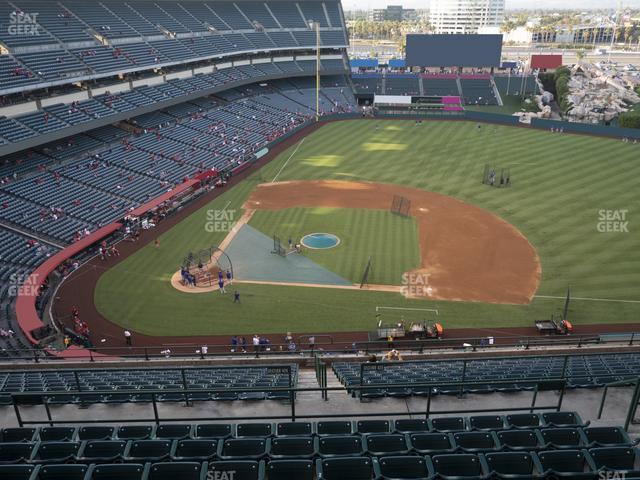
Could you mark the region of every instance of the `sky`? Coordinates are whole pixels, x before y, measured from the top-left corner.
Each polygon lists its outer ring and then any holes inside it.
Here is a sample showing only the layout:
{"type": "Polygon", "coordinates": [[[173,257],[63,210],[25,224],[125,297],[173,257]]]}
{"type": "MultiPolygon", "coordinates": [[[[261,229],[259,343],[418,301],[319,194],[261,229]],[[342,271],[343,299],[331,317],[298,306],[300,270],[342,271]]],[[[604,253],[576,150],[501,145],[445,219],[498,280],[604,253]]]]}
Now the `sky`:
{"type": "MultiPolygon", "coordinates": [[[[618,0],[505,0],[507,9],[529,8],[546,9],[571,9],[616,8],[619,4],[618,0]]],[[[429,0],[342,0],[344,10],[362,9],[383,8],[387,5],[392,4],[400,4],[407,8],[428,8],[429,0]]],[[[640,7],[640,0],[624,0],[622,5],[632,7],[640,7]]]]}

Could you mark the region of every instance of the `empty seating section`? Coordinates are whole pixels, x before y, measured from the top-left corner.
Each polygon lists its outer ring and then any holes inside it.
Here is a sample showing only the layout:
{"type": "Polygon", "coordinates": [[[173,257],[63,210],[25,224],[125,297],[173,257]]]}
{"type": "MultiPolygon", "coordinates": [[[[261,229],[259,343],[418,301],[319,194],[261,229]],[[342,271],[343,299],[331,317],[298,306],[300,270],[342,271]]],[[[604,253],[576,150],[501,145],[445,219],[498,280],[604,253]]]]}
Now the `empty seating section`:
{"type": "Polygon", "coordinates": [[[466,105],[497,105],[498,103],[490,78],[483,79],[477,78],[461,78],[460,83],[462,91],[462,97],[466,105]]]}
{"type": "Polygon", "coordinates": [[[430,428],[437,421],[414,425],[418,430],[410,433],[399,430],[402,421],[341,421],[261,423],[182,423],[143,425],[4,428],[0,430],[0,477],[9,479],[62,478],[66,480],[147,479],[188,479],[221,478],[233,471],[233,480],[292,479],[300,480],[329,479],[343,480],[465,478],[565,478],[570,479],[637,478],[639,459],[635,444],[625,433],[606,446],[586,439],[586,428],[578,417],[576,427],[583,441],[579,448],[566,448],[542,441],[540,432],[556,430],[545,423],[532,432],[541,442],[527,447],[502,442],[503,433],[521,434],[522,430],[505,427],[501,430],[479,431],[466,429],[474,420],[470,418],[461,418],[463,430],[449,433],[437,433],[430,428]]]}
{"type": "Polygon", "coordinates": [[[457,82],[455,77],[422,76],[422,80],[425,95],[443,96],[459,96],[460,94],[457,82]]]}
{"type": "MultiPolygon", "coordinates": [[[[131,111],[138,107],[152,105],[161,100],[166,100],[197,91],[222,86],[232,81],[256,79],[265,75],[280,75],[288,73],[315,72],[315,61],[306,61],[267,63],[229,68],[210,74],[200,74],[190,78],[172,80],[167,83],[151,87],[139,87],[131,91],[117,94],[100,94],[91,99],[68,104],[58,104],[47,107],[42,111],[27,114],[12,118],[0,118],[0,137],[11,143],[34,137],[39,133],[46,133],[87,122],[113,114],[131,111]]],[[[344,62],[339,58],[321,62],[321,70],[334,72],[344,70],[344,62]]],[[[150,54],[142,52],[144,58],[148,58],[150,54]]]]}
{"type": "Polygon", "coordinates": [[[412,75],[386,75],[385,88],[385,95],[420,95],[419,77],[412,75]]]}
{"type": "MultiPolygon", "coordinates": [[[[465,367],[463,361],[419,361],[377,364],[377,368],[365,368],[361,384],[373,387],[361,393],[362,397],[374,397],[408,395],[427,395],[430,389],[432,395],[441,394],[457,394],[461,392],[475,393],[504,392],[526,390],[533,390],[537,384],[532,380],[556,379],[567,378],[567,388],[595,387],[611,382],[635,378],[640,364],[640,354],[605,354],[590,356],[569,356],[565,369],[565,357],[534,357],[468,360],[465,367]],[[464,381],[477,383],[464,386],[449,386],[445,384],[464,381]],[[417,383],[435,384],[431,387],[411,386],[417,383]],[[401,388],[396,387],[384,388],[390,384],[407,385],[401,388]]],[[[361,363],[341,363],[333,363],[333,368],[339,380],[348,388],[361,385],[360,371],[361,363]]]]}
{"type": "Polygon", "coordinates": [[[103,403],[152,402],[150,391],[155,391],[157,400],[161,402],[185,401],[185,394],[193,401],[224,400],[238,400],[289,399],[289,393],[272,389],[295,386],[297,382],[297,365],[286,367],[274,365],[273,366],[192,368],[182,369],[130,369],[90,370],[33,372],[0,372],[0,394],[38,392],[68,392],[73,395],[53,395],[47,398],[50,403],[103,403]],[[264,389],[256,392],[228,392],[222,391],[231,388],[264,389]],[[216,389],[221,391],[215,392],[189,392],[198,389],[216,389]],[[162,390],[179,390],[184,393],[167,392],[163,395],[162,390]]]}
{"type": "Polygon", "coordinates": [[[369,74],[354,74],[352,77],[354,88],[354,93],[359,94],[382,94],[382,77],[377,75],[369,74]]]}
{"type": "Polygon", "coordinates": [[[156,63],[180,63],[199,58],[244,51],[296,48],[313,48],[316,43],[315,33],[309,29],[308,21],[315,20],[322,24],[321,40],[323,45],[343,47],[347,45],[346,29],[337,2],[238,2],[208,2],[187,0],[179,3],[159,4],[147,0],[101,2],[25,0],[10,2],[4,0],[0,5],[1,26],[0,41],[6,44],[11,54],[0,55],[0,89],[23,87],[48,81],[62,82],[83,76],[114,74],[118,72],[150,67],[156,63]],[[21,31],[14,31],[19,21],[21,31]]]}
{"type": "Polygon", "coordinates": [[[513,95],[520,94],[524,91],[525,94],[537,93],[537,86],[535,77],[532,75],[494,75],[494,81],[501,95],[513,95]]]}

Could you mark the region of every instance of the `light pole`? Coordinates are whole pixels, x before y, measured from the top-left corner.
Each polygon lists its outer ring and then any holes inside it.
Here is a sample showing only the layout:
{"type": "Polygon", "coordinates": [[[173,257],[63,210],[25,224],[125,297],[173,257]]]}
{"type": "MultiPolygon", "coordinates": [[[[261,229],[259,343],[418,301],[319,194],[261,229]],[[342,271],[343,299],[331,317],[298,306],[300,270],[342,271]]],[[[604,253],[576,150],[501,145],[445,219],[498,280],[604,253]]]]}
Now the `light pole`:
{"type": "Polygon", "coordinates": [[[319,121],[320,112],[319,111],[319,102],[320,80],[320,23],[312,20],[309,20],[309,29],[315,29],[316,35],[316,103],[315,114],[316,122],[319,121]]]}

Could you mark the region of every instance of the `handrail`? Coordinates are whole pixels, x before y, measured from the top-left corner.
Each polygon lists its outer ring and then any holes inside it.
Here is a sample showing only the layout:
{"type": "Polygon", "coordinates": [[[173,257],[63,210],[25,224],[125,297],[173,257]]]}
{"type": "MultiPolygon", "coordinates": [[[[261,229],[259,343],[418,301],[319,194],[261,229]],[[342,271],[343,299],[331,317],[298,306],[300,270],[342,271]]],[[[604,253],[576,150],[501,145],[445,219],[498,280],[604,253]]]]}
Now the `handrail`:
{"type": "MultiPolygon", "coordinates": [[[[431,392],[425,410],[392,412],[344,412],[332,414],[296,414],[295,404],[296,394],[300,392],[344,391],[346,387],[292,387],[250,387],[175,389],[165,389],[145,390],[133,389],[111,390],[94,390],[83,392],[57,391],[43,392],[10,393],[11,401],[19,426],[42,424],[48,424],[52,426],[56,424],[125,423],[156,422],[187,421],[191,422],[202,421],[254,420],[258,418],[265,420],[285,419],[316,418],[365,417],[387,417],[423,415],[427,418],[434,414],[452,414],[472,412],[496,412],[546,410],[560,411],[564,390],[564,382],[558,404],[536,406],[534,397],[531,403],[521,406],[465,410],[461,409],[440,410],[436,411],[431,409],[431,392]],[[161,418],[157,407],[158,395],[165,394],[185,394],[185,402],[189,393],[225,393],[264,392],[265,390],[276,392],[288,392],[290,400],[290,415],[214,417],[161,418]],[[57,396],[77,396],[79,392],[94,395],[106,395],[113,394],[134,395],[139,394],[150,395],[154,418],[106,418],[83,420],[54,420],[46,397],[57,396]],[[30,399],[32,404],[43,404],[47,415],[47,420],[23,420],[20,411],[20,404],[28,404],[30,399]]],[[[458,386],[480,384],[486,382],[450,382],[446,383],[422,382],[410,384],[415,387],[458,386]]],[[[530,383],[543,384],[548,383],[550,379],[531,379],[530,383]]],[[[379,387],[373,386],[358,386],[353,388],[359,390],[371,390],[379,387]]],[[[513,382],[496,380],[496,384],[513,382]]],[[[388,385],[391,387],[399,385],[388,385]]]]}
{"type": "MultiPolygon", "coordinates": [[[[194,357],[205,358],[230,357],[239,358],[253,354],[265,357],[281,355],[300,355],[300,353],[323,354],[338,354],[353,353],[354,345],[347,342],[334,342],[332,338],[330,342],[315,342],[313,349],[299,349],[292,352],[288,350],[289,343],[273,343],[269,345],[270,351],[261,348],[257,353],[250,345],[246,353],[230,352],[230,345],[201,343],[173,345],[169,343],[156,346],[134,347],[123,347],[103,347],[84,349],[86,353],[79,351],[70,360],[88,359],[92,362],[98,360],[112,360],[117,357],[149,360],[153,358],[167,358],[166,354],[160,352],[169,348],[176,349],[170,353],[170,358],[183,358],[194,357]],[[209,348],[206,354],[199,352],[203,344],[209,348]]],[[[640,335],[629,331],[629,340],[619,338],[620,334],[610,340],[606,340],[607,332],[596,337],[592,334],[586,335],[576,335],[555,339],[514,336],[497,337],[493,345],[484,345],[479,341],[487,337],[460,337],[437,339],[394,340],[394,348],[402,352],[415,351],[419,353],[450,350],[471,351],[488,351],[504,348],[522,348],[529,351],[533,347],[555,346],[580,348],[587,344],[607,345],[612,344],[638,345],[637,339],[640,335]],[[462,346],[466,343],[472,346],[462,346]]],[[[44,360],[62,360],[58,357],[49,357],[40,349],[16,349],[17,356],[15,360],[32,360],[37,363],[44,360]]],[[[354,342],[358,352],[375,353],[388,350],[388,342],[384,340],[354,342]]],[[[581,353],[575,355],[598,355],[602,353],[581,353]]],[[[529,359],[547,355],[527,355],[529,359]]],[[[314,335],[300,335],[300,339],[314,335]]]]}

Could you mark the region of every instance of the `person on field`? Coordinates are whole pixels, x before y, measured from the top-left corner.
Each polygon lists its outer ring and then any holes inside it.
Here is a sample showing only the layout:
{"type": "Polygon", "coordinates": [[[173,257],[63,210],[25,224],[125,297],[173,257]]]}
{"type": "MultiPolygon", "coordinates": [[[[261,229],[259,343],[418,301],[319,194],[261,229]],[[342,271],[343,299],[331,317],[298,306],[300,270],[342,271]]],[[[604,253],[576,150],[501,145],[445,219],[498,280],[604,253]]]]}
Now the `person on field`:
{"type": "Polygon", "coordinates": [[[225,283],[223,279],[220,279],[218,282],[219,290],[221,294],[225,294],[226,292],[225,287],[225,283]]]}
{"type": "Polygon", "coordinates": [[[131,346],[132,344],[132,335],[130,331],[126,330],[124,332],[125,342],[127,346],[131,346]]]}
{"type": "Polygon", "coordinates": [[[240,303],[240,294],[237,290],[235,291],[234,292],[234,303],[240,303]]]}
{"type": "Polygon", "coordinates": [[[226,277],[227,283],[231,284],[232,282],[232,274],[230,270],[228,268],[226,271],[226,277]]]}
{"type": "Polygon", "coordinates": [[[160,247],[160,243],[159,239],[156,238],[154,242],[155,248],[159,248],[160,247]]]}

